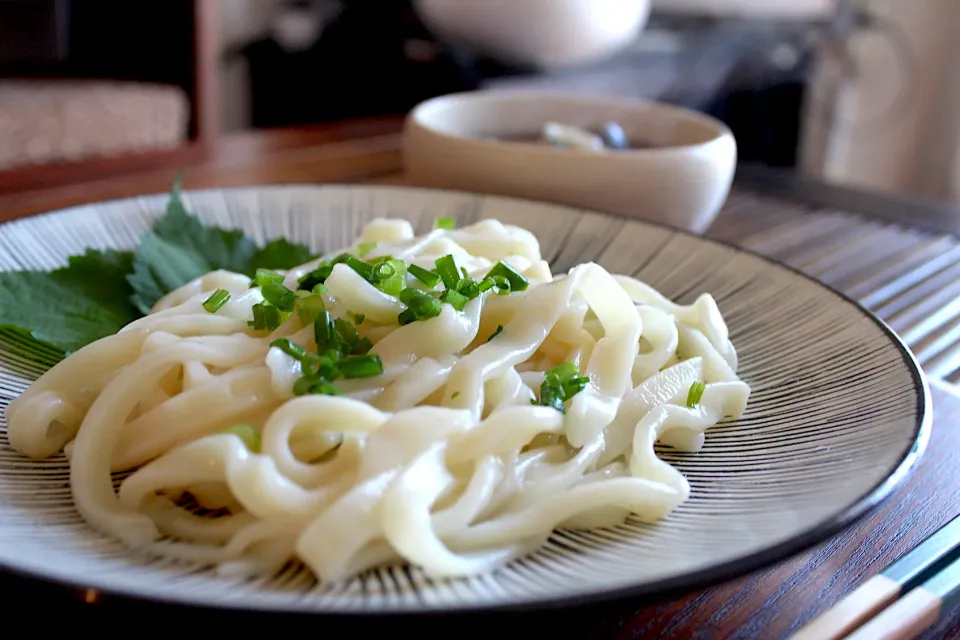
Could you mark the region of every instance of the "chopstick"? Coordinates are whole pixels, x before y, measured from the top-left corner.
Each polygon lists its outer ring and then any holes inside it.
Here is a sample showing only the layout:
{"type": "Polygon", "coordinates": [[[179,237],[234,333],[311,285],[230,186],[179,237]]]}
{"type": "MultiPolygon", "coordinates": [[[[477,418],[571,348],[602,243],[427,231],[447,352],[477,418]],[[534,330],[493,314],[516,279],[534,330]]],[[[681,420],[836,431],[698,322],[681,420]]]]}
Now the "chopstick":
{"type": "Polygon", "coordinates": [[[960,517],[959,515],[905,555],[852,592],[833,607],[803,627],[793,636],[791,640],[863,640],[869,639],[905,640],[915,637],[937,620],[941,610],[948,609],[960,603],[960,517]]]}

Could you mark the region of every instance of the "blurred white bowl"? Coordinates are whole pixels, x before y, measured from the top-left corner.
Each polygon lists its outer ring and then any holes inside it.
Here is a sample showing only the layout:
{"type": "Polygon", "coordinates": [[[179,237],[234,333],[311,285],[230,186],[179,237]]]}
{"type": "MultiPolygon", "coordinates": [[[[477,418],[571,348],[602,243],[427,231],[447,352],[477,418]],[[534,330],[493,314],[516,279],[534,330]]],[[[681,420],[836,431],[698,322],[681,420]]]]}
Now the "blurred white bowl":
{"type": "Polygon", "coordinates": [[[700,234],[708,228],[728,195],[735,169],[737,152],[734,137],[725,124],[700,113],[660,103],[541,92],[511,91],[507,92],[473,92],[441,96],[418,105],[407,118],[404,134],[404,161],[408,180],[416,185],[527,198],[661,222],[700,234]],[[619,124],[631,140],[651,143],[655,148],[594,152],[558,149],[551,146],[503,140],[509,138],[536,136],[547,121],[556,121],[594,130],[609,120],[619,124]]]}
{"type": "Polygon", "coordinates": [[[440,39],[468,46],[478,52],[507,63],[534,65],[541,68],[585,64],[610,55],[633,40],[647,22],[650,0],[415,0],[414,7],[426,26],[440,39]]]}

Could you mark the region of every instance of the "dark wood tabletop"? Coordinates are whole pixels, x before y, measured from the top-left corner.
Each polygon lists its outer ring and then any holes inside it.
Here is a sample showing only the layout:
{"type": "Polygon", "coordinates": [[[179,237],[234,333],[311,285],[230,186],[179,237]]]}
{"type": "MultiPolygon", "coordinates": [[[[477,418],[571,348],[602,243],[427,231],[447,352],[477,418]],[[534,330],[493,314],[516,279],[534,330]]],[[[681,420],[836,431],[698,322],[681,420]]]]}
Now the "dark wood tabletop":
{"type": "MultiPolygon", "coordinates": [[[[431,637],[453,637],[469,630],[513,637],[535,633],[540,637],[608,639],[659,638],[784,638],[960,513],[960,394],[953,382],[960,380],[960,328],[957,317],[960,294],[960,213],[946,206],[805,183],[788,176],[745,168],[709,235],[753,249],[813,275],[853,297],[891,324],[915,351],[932,381],[934,428],[929,448],[907,481],[873,513],[842,534],[792,558],[729,582],[656,602],[632,601],[532,614],[337,621],[283,616],[271,630],[304,629],[335,637],[408,633],[431,637]]],[[[403,184],[400,119],[384,118],[293,130],[261,131],[228,136],[206,147],[175,150],[159,165],[132,157],[87,164],[82,170],[68,166],[24,169],[0,174],[0,221],[87,202],[166,191],[175,175],[184,169],[186,189],[261,184],[317,182],[403,184]]],[[[151,628],[191,629],[200,625],[215,633],[266,620],[235,613],[200,611],[115,600],[86,604],[80,594],[0,575],[0,596],[8,612],[42,603],[44,611],[73,625],[85,620],[129,630],[119,619],[143,615],[151,628]]],[[[924,638],[960,637],[960,611],[951,611],[924,638]]]]}

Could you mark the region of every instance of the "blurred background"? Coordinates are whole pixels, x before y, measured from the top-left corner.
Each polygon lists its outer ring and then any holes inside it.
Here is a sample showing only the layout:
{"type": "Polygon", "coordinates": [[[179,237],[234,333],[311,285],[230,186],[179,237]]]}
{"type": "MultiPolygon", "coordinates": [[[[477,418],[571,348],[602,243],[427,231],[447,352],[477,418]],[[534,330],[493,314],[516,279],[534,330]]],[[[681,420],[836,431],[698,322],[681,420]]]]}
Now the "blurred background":
{"type": "Polygon", "coordinates": [[[174,0],[147,3],[118,0],[0,0],[0,188],[33,167],[55,165],[82,172],[85,163],[135,154],[137,166],[148,167],[152,159],[194,150],[244,130],[299,126],[363,117],[403,114],[423,99],[455,91],[538,87],[590,94],[649,98],[686,106],[714,115],[728,124],[737,138],[741,162],[778,168],[834,183],[948,202],[960,202],[960,45],[960,2],[949,0],[508,0],[174,0]]]}

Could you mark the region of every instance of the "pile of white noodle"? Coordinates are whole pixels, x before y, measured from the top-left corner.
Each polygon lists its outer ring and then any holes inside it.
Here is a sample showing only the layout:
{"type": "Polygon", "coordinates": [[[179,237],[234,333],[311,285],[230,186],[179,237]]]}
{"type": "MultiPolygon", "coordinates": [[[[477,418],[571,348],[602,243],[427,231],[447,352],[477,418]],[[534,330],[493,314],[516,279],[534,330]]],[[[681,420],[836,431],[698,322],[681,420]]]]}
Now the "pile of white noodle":
{"type": "MultiPolygon", "coordinates": [[[[292,395],[300,364],[270,343],[284,336],[312,351],[316,349],[311,326],[302,327],[296,314],[273,332],[250,329],[251,307],[264,298],[248,277],[223,271],[210,273],[167,295],[147,316],[69,356],[45,374],[7,407],[11,446],[32,459],[67,451],[72,492],[78,510],[93,527],[126,543],[165,555],[213,564],[230,575],[265,575],[298,558],[323,582],[339,580],[385,562],[409,562],[435,578],[485,573],[540,546],[556,527],[585,528],[617,524],[631,513],[644,522],[661,519],[689,498],[689,484],[681,473],[654,455],[654,442],[695,453],[702,445],[706,428],[743,412],[751,389],[736,376],[737,357],[714,299],[705,293],[689,306],[676,305],[636,279],[611,274],[592,262],[553,277],[531,232],[492,220],[417,237],[405,220],[375,220],[348,251],[357,254],[360,243],[378,243],[365,259],[387,254],[431,270],[436,259],[451,253],[472,276],[481,277],[501,258],[531,280],[528,290],[500,296],[487,291],[460,311],[445,303],[440,316],[399,327],[396,316],[406,307],[339,263],[327,281],[327,308],[335,317],[366,315],[357,332],[371,340],[385,370],[379,376],[335,382],[344,395],[292,395]],[[567,404],[565,413],[534,404],[545,370],[574,361],[591,382],[567,404]],[[225,431],[239,422],[261,428],[261,453],[252,452],[239,436],[225,431]],[[231,291],[231,300],[214,314],[201,305],[218,287],[231,291]],[[706,383],[699,404],[687,407],[688,392],[695,382],[706,383]],[[136,469],[115,490],[110,473],[136,469]]],[[[313,262],[283,274],[288,288],[317,265],[313,262]]]]}

